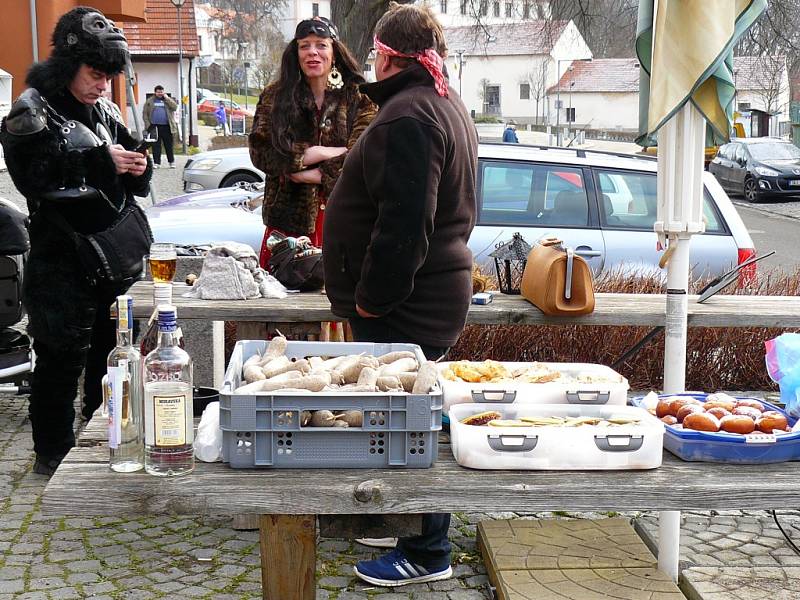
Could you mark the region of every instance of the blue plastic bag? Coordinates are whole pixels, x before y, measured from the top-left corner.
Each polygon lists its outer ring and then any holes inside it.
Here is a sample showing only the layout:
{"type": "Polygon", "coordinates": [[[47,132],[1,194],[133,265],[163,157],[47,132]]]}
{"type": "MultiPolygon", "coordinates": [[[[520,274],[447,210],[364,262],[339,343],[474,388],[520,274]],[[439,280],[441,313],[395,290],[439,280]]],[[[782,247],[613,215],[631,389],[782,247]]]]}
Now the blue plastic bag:
{"type": "Polygon", "coordinates": [[[765,342],[766,352],[766,362],[767,370],[772,380],[779,384],[781,402],[785,405],[787,413],[795,417],[800,417],[800,333],[786,333],[765,342]]]}

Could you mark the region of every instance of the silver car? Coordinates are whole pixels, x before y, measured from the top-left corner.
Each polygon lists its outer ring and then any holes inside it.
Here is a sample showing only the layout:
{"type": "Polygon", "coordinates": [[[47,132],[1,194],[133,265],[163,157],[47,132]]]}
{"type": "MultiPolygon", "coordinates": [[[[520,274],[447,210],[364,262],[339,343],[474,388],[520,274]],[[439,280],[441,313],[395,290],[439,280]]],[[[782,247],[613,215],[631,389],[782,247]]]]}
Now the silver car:
{"type": "Polygon", "coordinates": [[[264,181],[265,174],[254,167],[250,159],[248,149],[244,148],[232,148],[212,151],[196,154],[187,161],[183,171],[184,191],[190,192],[215,189],[225,187],[231,187],[238,183],[255,183],[264,181]]]}
{"type": "MultiPolygon", "coordinates": [[[[478,220],[469,242],[478,264],[491,267],[490,254],[497,244],[510,240],[517,231],[531,244],[545,234],[555,234],[586,259],[596,274],[618,269],[627,272],[663,273],[657,266],[660,255],[653,227],[656,216],[656,160],[649,157],[598,152],[580,149],[537,147],[514,144],[481,144],[479,148],[478,193],[478,220]]],[[[251,212],[243,201],[250,192],[236,189],[202,195],[190,194],[147,209],[157,240],[196,244],[228,239],[249,243],[258,251],[264,230],[259,209],[251,212]]],[[[692,237],[691,256],[694,278],[718,275],[755,255],[754,244],[734,206],[712,175],[703,172],[705,234],[692,237]]],[[[189,190],[203,171],[203,189],[210,186],[211,172],[220,183],[237,174],[256,173],[246,147],[199,154],[183,173],[189,190]],[[196,160],[205,168],[198,170],[196,160]]]]}

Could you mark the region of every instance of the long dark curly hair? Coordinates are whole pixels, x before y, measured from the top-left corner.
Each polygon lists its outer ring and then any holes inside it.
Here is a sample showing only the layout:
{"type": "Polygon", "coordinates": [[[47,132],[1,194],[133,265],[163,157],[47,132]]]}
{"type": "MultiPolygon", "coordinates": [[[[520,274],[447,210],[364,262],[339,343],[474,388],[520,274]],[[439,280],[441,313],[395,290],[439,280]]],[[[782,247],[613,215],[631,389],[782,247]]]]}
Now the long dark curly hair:
{"type": "MultiPolygon", "coordinates": [[[[298,125],[303,121],[303,107],[302,96],[310,94],[310,88],[300,68],[298,45],[298,40],[292,40],[287,46],[282,55],[279,78],[275,84],[276,90],[271,117],[271,131],[273,143],[280,154],[287,156],[291,154],[293,144],[296,138],[298,125]]],[[[345,86],[341,91],[349,95],[359,85],[366,82],[356,60],[344,44],[335,39],[331,39],[334,53],[333,63],[342,75],[345,86]]]]}

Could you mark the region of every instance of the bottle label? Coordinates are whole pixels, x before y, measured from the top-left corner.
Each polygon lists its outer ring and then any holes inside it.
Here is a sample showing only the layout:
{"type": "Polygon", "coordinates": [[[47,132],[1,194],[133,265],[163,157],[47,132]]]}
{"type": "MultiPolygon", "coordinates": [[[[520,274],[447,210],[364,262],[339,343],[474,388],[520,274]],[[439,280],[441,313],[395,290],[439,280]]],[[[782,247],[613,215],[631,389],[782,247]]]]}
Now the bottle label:
{"type": "Polygon", "coordinates": [[[153,395],[153,402],[155,426],[155,445],[160,446],[176,446],[186,444],[186,414],[187,400],[185,395],[181,394],[174,395],[153,395]]]}
{"type": "Polygon", "coordinates": [[[108,404],[108,438],[109,448],[114,449],[118,448],[121,440],[121,425],[123,413],[123,392],[124,382],[127,375],[127,365],[121,364],[115,367],[111,366],[107,367],[108,383],[110,390],[110,400],[108,404]]]}

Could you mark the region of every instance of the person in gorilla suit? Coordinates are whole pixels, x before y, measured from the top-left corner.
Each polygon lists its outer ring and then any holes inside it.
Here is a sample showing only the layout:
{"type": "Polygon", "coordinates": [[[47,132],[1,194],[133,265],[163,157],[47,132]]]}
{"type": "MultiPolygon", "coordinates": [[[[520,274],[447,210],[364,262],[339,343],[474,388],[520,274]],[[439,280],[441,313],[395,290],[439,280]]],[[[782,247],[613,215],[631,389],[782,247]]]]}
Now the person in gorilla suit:
{"type": "Polygon", "coordinates": [[[89,419],[102,402],[101,380],[105,370],[106,357],[115,344],[115,328],[108,311],[116,296],[125,293],[134,278],[113,284],[88,270],[78,251],[75,235],[102,232],[119,220],[122,210],[136,209],[134,195],[146,196],[153,167],[144,154],[134,151],[138,144],[124,125],[117,107],[104,97],[111,77],[123,71],[129,51],[123,32],[95,8],[77,7],[60,17],[52,36],[53,51],[48,59],[32,66],[26,77],[27,88],[15,102],[0,129],[8,169],[17,188],[26,198],[30,215],[31,250],[24,274],[23,293],[36,359],[29,407],[36,458],[33,471],[50,476],[75,442],[73,426],[79,375],[85,369],[82,417],[89,419]]]}

